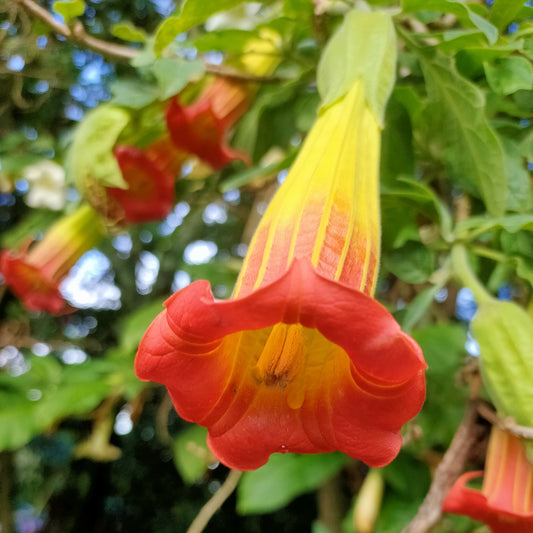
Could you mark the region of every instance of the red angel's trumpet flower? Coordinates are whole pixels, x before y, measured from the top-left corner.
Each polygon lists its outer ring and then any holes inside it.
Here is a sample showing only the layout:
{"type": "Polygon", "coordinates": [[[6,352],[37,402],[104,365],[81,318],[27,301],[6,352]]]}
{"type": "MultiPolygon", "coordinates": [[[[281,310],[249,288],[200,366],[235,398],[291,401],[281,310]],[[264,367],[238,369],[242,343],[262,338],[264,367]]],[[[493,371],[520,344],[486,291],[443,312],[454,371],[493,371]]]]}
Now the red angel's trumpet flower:
{"type": "Polygon", "coordinates": [[[230,107],[224,110],[222,105],[227,97],[226,92],[233,93],[232,83],[218,79],[213,82],[216,87],[207,89],[206,95],[201,96],[195,103],[184,107],[175,98],[167,108],[167,127],[174,144],[178,149],[195,155],[216,169],[221,168],[234,159],[247,160],[247,155],[231,148],[225,142],[226,133],[232,124],[245,110],[244,100],[230,103],[230,107]]]}
{"type": "Polygon", "coordinates": [[[61,218],[49,229],[42,240],[33,244],[29,243],[18,252],[4,251],[0,256],[0,269],[6,283],[22,302],[29,311],[44,311],[54,314],[62,314],[73,310],[66,302],[60,293],[59,285],[69,271],[83,254],[97,245],[104,233],[103,227],[97,214],[91,207],[84,205],[71,214],[61,218]]]}
{"type": "Polygon", "coordinates": [[[443,505],[443,511],[458,514],[462,514],[487,524],[493,533],[531,533],[533,529],[533,465],[528,461],[525,449],[520,439],[505,431],[493,426],[488,448],[485,471],[468,472],[459,477],[447,495],[443,505]],[[483,476],[482,491],[467,487],[467,482],[483,476]]]}
{"type": "Polygon", "coordinates": [[[388,311],[371,297],[376,283],[379,249],[378,175],[380,131],[378,121],[367,105],[362,82],[358,83],[341,99],[321,113],[288,176],[271,203],[254,236],[231,300],[215,302],[206,282],[199,281],[173,295],[165,304],[167,309],[156,318],[144,336],[136,358],[137,376],[165,383],[180,416],[209,428],[208,443],[214,454],[229,467],[245,470],[261,467],[273,452],[319,453],[340,450],[375,467],[384,466],[396,456],[401,444],[400,427],[420,410],[425,394],[424,371],[426,367],[419,346],[403,332],[388,311]]]}
{"type": "MultiPolygon", "coordinates": [[[[246,112],[257,89],[253,83],[222,77],[217,77],[205,87],[196,101],[190,105],[182,105],[174,98],[167,110],[167,126],[173,142],[178,149],[194,154],[215,169],[220,169],[235,158],[248,162],[247,154],[230,148],[225,141],[228,131],[239,118],[246,112]]],[[[249,74],[260,76],[268,74],[274,70],[279,61],[280,36],[272,30],[262,30],[260,38],[251,39],[245,46],[239,67],[249,74]]]]}
{"type": "Polygon", "coordinates": [[[174,204],[175,192],[174,185],[176,176],[186,156],[170,145],[170,140],[166,138],[166,142],[159,141],[142,150],[132,146],[117,146],[114,151],[115,157],[121,170],[122,176],[129,188],[125,189],[114,187],[107,187],[106,191],[108,200],[107,213],[111,218],[118,218],[130,223],[138,223],[164,219],[170,212],[174,204]]]}

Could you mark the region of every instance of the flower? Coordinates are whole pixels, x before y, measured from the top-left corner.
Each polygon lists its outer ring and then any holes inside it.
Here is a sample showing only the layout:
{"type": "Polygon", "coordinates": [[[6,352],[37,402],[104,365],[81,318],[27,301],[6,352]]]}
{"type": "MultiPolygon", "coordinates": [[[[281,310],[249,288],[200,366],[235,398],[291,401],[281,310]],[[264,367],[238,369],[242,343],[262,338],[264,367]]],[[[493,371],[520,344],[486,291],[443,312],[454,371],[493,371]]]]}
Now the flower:
{"type": "MultiPolygon", "coordinates": [[[[248,163],[248,155],[231,148],[224,142],[229,130],[248,108],[256,89],[255,85],[248,82],[222,77],[217,77],[207,84],[196,101],[189,105],[182,105],[177,98],[173,99],[167,110],[166,117],[168,130],[174,143],[177,148],[195,155],[207,163],[214,169],[220,169],[234,159],[240,159],[248,163]]],[[[263,29],[259,38],[250,39],[243,50],[243,54],[238,66],[248,73],[258,76],[266,75],[273,71],[279,61],[280,36],[275,31],[263,29]]]]}
{"type": "Polygon", "coordinates": [[[23,171],[23,176],[29,183],[29,190],[25,198],[26,205],[36,208],[43,207],[55,210],[60,210],[63,206],[65,202],[65,173],[64,168],[52,161],[44,160],[38,163],[25,167],[23,171]]]}
{"type": "Polygon", "coordinates": [[[17,252],[7,250],[0,253],[0,270],[7,284],[29,311],[44,311],[54,314],[62,314],[72,310],[65,301],[59,289],[60,283],[83,254],[97,244],[104,233],[99,217],[91,207],[84,205],[71,214],[61,217],[46,233],[43,239],[37,242],[28,242],[17,252]]]}
{"type": "Polygon", "coordinates": [[[493,533],[530,533],[533,529],[533,467],[527,458],[525,449],[520,439],[505,431],[493,426],[489,443],[484,475],[482,471],[468,472],[459,477],[447,495],[443,505],[443,511],[458,514],[462,514],[488,524],[493,533]],[[467,487],[467,482],[483,476],[482,491],[467,487]]]}
{"type": "Polygon", "coordinates": [[[165,137],[142,150],[133,146],[117,146],[114,150],[114,154],[128,188],[106,187],[106,204],[105,211],[108,218],[134,223],[162,220],[170,213],[174,204],[175,193],[174,184],[178,173],[185,158],[184,154],[176,150],[172,145],[169,138],[165,137]]]}
{"type": "Polygon", "coordinates": [[[271,203],[254,235],[231,300],[215,302],[206,281],[197,281],[173,295],[146,332],[138,351],[135,364],[138,377],[165,383],[180,416],[208,428],[208,445],[216,457],[229,467],[246,471],[263,465],[274,452],[318,453],[340,450],[375,467],[384,466],[396,456],[401,445],[400,427],[420,410],[425,395],[424,361],[419,346],[401,329],[387,310],[372,298],[377,276],[379,245],[378,175],[380,130],[377,120],[366,103],[363,84],[358,81],[346,96],[321,112],[288,176],[271,203]]]}

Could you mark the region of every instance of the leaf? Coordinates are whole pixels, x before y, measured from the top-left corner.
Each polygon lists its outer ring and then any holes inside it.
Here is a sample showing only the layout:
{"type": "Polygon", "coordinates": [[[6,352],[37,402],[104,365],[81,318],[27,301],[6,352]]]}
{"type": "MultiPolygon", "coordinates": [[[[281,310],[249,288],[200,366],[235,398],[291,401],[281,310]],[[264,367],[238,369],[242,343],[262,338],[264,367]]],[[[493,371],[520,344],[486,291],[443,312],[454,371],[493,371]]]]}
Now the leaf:
{"type": "Polygon", "coordinates": [[[230,178],[224,181],[221,186],[221,192],[226,192],[241,187],[259,179],[263,179],[271,177],[283,170],[289,168],[297,155],[297,151],[292,151],[280,161],[263,167],[261,166],[254,167],[240,172],[233,173],[230,178]]]}
{"type": "Polygon", "coordinates": [[[402,330],[409,333],[418,322],[422,318],[426,315],[429,308],[433,302],[436,294],[440,289],[441,287],[437,286],[433,286],[419,293],[408,306],[402,318],[401,323],[402,330]]]}
{"type": "Polygon", "coordinates": [[[460,0],[402,0],[402,8],[404,12],[425,11],[438,11],[444,13],[450,13],[456,15],[464,24],[469,21],[472,25],[476,27],[485,34],[490,44],[494,44],[498,38],[498,29],[487,20],[476,13],[460,0]]]}
{"type": "Polygon", "coordinates": [[[86,179],[95,180],[106,186],[126,188],[119,166],[113,154],[113,148],[120,134],[129,123],[130,117],[125,110],[109,105],[102,105],[88,114],[75,131],[74,138],[70,151],[70,163],[77,187],[84,191],[86,179]]]}
{"type": "Polygon", "coordinates": [[[164,100],[173,96],[179,92],[191,81],[200,79],[205,72],[205,67],[203,62],[199,60],[189,61],[177,58],[162,58],[155,61],[152,69],[157,81],[160,92],[160,98],[164,100]]]}
{"type": "Polygon", "coordinates": [[[399,278],[409,283],[417,284],[425,282],[434,271],[434,254],[425,246],[420,242],[409,241],[401,248],[392,251],[385,255],[383,259],[384,265],[387,269],[399,278]]]}
{"type": "Polygon", "coordinates": [[[49,227],[53,222],[59,218],[57,212],[46,209],[31,209],[28,214],[16,225],[11,227],[9,231],[3,232],[0,236],[0,248],[18,249],[23,243],[29,239],[35,238],[45,228],[49,227]]]}
{"type": "Polygon", "coordinates": [[[86,6],[84,0],[58,0],[53,3],[52,9],[64,17],[65,22],[67,22],[73,18],[83,15],[86,6]]]}
{"type": "Polygon", "coordinates": [[[503,28],[513,21],[520,12],[525,2],[522,0],[495,0],[489,11],[489,19],[493,24],[499,28],[503,28]]]}
{"type": "Polygon", "coordinates": [[[315,489],[340,470],[347,463],[348,457],[340,453],[305,455],[287,454],[273,454],[267,464],[255,471],[244,473],[237,490],[237,511],[241,514],[251,514],[272,512],[283,507],[297,496],[315,489]]]}
{"type": "Polygon", "coordinates": [[[256,36],[256,33],[247,30],[231,29],[222,29],[215,31],[211,31],[191,38],[190,42],[199,52],[218,51],[236,53],[241,53],[245,45],[249,42],[250,38],[256,36]]]}
{"type": "Polygon", "coordinates": [[[105,365],[94,365],[90,362],[70,367],[64,367],[51,357],[32,357],[27,359],[31,367],[29,371],[17,377],[6,374],[0,374],[0,450],[19,448],[59,419],[89,411],[98,405],[111,391],[111,385],[106,380],[105,365]],[[37,394],[36,399],[31,394],[37,394]]]}
{"type": "Polygon", "coordinates": [[[451,241],[453,238],[451,215],[446,207],[432,189],[424,183],[403,177],[398,177],[394,182],[387,186],[381,187],[381,196],[389,195],[398,198],[405,198],[416,202],[416,207],[423,213],[431,218],[439,221],[442,235],[445,239],[451,241]]]}
{"type": "Polygon", "coordinates": [[[125,22],[119,22],[114,25],[111,29],[111,34],[116,37],[123,40],[131,42],[137,42],[142,43],[146,42],[147,38],[147,34],[144,30],[133,25],[129,20],[125,22]]]}
{"type": "Polygon", "coordinates": [[[507,179],[504,162],[505,155],[498,137],[488,122],[484,112],[484,96],[480,89],[458,73],[451,59],[443,56],[438,56],[432,60],[421,54],[420,58],[430,97],[433,102],[426,110],[426,114],[432,118],[433,133],[443,144],[443,156],[461,182],[475,186],[481,195],[489,212],[493,215],[502,215],[505,210],[505,192],[507,188],[507,179]]]}
{"type": "Polygon", "coordinates": [[[134,352],[137,348],[146,330],[155,317],[164,309],[163,306],[164,299],[157,299],[135,310],[128,315],[122,324],[120,336],[120,345],[124,350],[134,352]]]}
{"type": "Polygon", "coordinates": [[[160,57],[163,51],[179,34],[187,31],[191,28],[204,22],[212,15],[221,11],[224,11],[243,3],[244,0],[185,0],[182,6],[180,15],[167,18],[159,27],[156,33],[154,45],[154,52],[157,57],[160,57]]]}
{"type": "Polygon", "coordinates": [[[437,446],[447,448],[460,422],[464,412],[465,400],[468,394],[466,387],[459,387],[455,384],[454,377],[465,360],[466,355],[465,344],[467,337],[465,328],[461,325],[449,323],[429,326],[412,332],[413,337],[421,347],[428,367],[426,372],[427,386],[427,393],[424,407],[417,417],[416,422],[421,426],[423,433],[423,441],[412,445],[417,449],[422,446],[431,448],[437,446]],[[440,422],[435,425],[435,419],[440,422]]]}
{"type": "Polygon", "coordinates": [[[501,95],[508,95],[522,89],[527,90],[533,89],[533,65],[526,58],[519,56],[511,56],[497,60],[493,63],[485,62],[484,67],[485,72],[489,85],[494,92],[501,95]]]}
{"type": "Polygon", "coordinates": [[[210,465],[217,461],[206,446],[207,429],[198,425],[192,425],[180,433],[174,442],[174,462],[179,473],[186,484],[191,484],[198,480],[207,470],[210,465]]]}
{"type": "Polygon", "coordinates": [[[462,238],[471,239],[486,232],[497,229],[503,229],[508,232],[515,233],[522,229],[533,230],[533,214],[522,214],[520,215],[511,215],[504,217],[491,218],[479,216],[475,217],[471,217],[467,220],[457,225],[456,231],[458,236],[462,238]]]}
{"type": "Polygon", "coordinates": [[[328,106],[346,94],[358,79],[363,79],[365,86],[365,95],[374,114],[383,122],[386,104],[394,85],[396,62],[396,36],[390,15],[382,11],[369,12],[351,11],[345,17],[343,23],[327,44],[319,63],[317,71],[317,83],[323,106],[328,106]]]}
{"type": "Polygon", "coordinates": [[[511,139],[503,137],[502,140],[505,152],[505,159],[506,171],[509,178],[508,187],[506,197],[506,206],[508,211],[525,212],[531,208],[531,199],[530,180],[529,173],[519,149],[515,141],[511,139]]]}
{"type": "Polygon", "coordinates": [[[134,109],[140,109],[154,102],[159,96],[159,91],[157,87],[132,79],[124,79],[114,82],[111,86],[111,92],[113,96],[110,103],[118,106],[122,106],[134,109]]]}

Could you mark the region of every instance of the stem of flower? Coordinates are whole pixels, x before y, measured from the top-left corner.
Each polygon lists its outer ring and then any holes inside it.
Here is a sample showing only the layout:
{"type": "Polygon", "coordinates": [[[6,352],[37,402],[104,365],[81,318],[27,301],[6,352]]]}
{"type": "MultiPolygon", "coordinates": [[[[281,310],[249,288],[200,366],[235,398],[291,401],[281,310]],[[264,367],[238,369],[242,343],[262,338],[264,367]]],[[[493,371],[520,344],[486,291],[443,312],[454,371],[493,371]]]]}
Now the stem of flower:
{"type": "Polygon", "coordinates": [[[488,292],[473,273],[468,261],[466,249],[463,244],[457,244],[453,246],[451,253],[452,264],[454,273],[458,279],[462,282],[464,286],[471,290],[478,304],[492,300],[492,296],[488,292]]]}
{"type": "Polygon", "coordinates": [[[231,470],[223,484],[207,503],[202,508],[188,529],[186,533],[201,533],[204,529],[212,517],[236,488],[242,474],[242,472],[237,470],[231,470]]]}

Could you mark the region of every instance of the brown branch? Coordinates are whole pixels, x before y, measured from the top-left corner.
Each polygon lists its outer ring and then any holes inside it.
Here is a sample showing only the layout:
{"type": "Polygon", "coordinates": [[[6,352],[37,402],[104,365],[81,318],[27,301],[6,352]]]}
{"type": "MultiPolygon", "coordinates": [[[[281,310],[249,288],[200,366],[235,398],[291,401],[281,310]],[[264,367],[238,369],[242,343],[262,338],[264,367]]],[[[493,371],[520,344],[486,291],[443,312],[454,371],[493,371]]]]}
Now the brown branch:
{"type": "Polygon", "coordinates": [[[82,24],[78,21],[71,26],[58,22],[53,18],[52,14],[32,0],[13,0],[53,29],[57,33],[63,36],[70,41],[88,48],[103,55],[119,59],[131,59],[138,54],[138,50],[130,47],[112,43],[93,37],[87,34],[82,24]]]}
{"type": "Polygon", "coordinates": [[[233,492],[236,488],[242,474],[242,472],[235,470],[231,470],[223,484],[206,504],[202,508],[188,529],[186,533],[201,533],[205,528],[211,518],[233,492]]]}
{"type": "MultiPolygon", "coordinates": [[[[32,0],[13,0],[18,4],[24,8],[45,23],[55,32],[61,35],[71,42],[80,46],[85,47],[110,58],[126,60],[131,60],[139,54],[140,50],[136,48],[113,43],[93,37],[86,32],[82,23],[78,21],[71,25],[64,24],[57,21],[53,18],[52,14],[32,0]]],[[[206,72],[216,75],[243,81],[256,82],[268,82],[279,81],[279,78],[268,76],[255,76],[251,74],[239,71],[227,66],[220,65],[206,64],[205,67],[206,72]]]]}
{"type": "Polygon", "coordinates": [[[442,504],[449,490],[462,471],[469,455],[470,450],[478,438],[478,432],[476,426],[478,404],[477,400],[471,400],[462,421],[455,434],[451,444],[437,468],[430,489],[416,515],[409,525],[401,533],[426,533],[440,520],[442,513],[442,504]]]}
{"type": "Polygon", "coordinates": [[[516,424],[513,418],[511,417],[502,418],[485,403],[480,402],[477,408],[479,415],[500,429],[509,433],[519,438],[529,439],[529,440],[533,439],[533,428],[516,424]]]}

